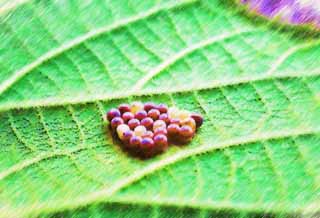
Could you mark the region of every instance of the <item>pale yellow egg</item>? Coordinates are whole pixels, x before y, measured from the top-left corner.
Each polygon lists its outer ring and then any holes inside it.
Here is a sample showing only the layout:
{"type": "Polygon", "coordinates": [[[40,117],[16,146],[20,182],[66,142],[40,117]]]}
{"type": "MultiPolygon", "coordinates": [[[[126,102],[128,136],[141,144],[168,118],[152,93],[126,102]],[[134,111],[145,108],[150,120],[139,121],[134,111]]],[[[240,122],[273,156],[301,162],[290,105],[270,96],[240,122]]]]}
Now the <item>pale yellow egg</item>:
{"type": "Polygon", "coordinates": [[[131,105],[131,112],[134,114],[139,111],[143,110],[144,108],[144,107],[143,103],[139,102],[133,102],[131,105]]]}
{"type": "Polygon", "coordinates": [[[128,131],[129,130],[130,130],[129,126],[125,124],[120,124],[117,128],[116,130],[117,132],[118,137],[122,140],[123,138],[124,132],[128,131]]]}
{"type": "Polygon", "coordinates": [[[156,129],[161,128],[166,128],[166,123],[162,120],[158,120],[154,122],[153,126],[153,130],[156,131],[156,129]]]}
{"type": "Polygon", "coordinates": [[[180,112],[179,110],[178,117],[181,121],[182,120],[189,118],[191,114],[190,113],[190,112],[185,110],[181,110],[180,112]]]}
{"type": "Polygon", "coordinates": [[[144,126],[141,125],[137,126],[134,130],[134,135],[137,136],[143,136],[147,131],[147,130],[144,126]]]}
{"type": "Polygon", "coordinates": [[[191,127],[194,132],[196,129],[196,124],[195,120],[189,117],[180,121],[180,125],[182,126],[186,125],[191,127]]]}
{"type": "Polygon", "coordinates": [[[178,108],[174,107],[170,107],[168,111],[168,117],[171,119],[179,119],[179,115],[180,111],[178,108]]]}

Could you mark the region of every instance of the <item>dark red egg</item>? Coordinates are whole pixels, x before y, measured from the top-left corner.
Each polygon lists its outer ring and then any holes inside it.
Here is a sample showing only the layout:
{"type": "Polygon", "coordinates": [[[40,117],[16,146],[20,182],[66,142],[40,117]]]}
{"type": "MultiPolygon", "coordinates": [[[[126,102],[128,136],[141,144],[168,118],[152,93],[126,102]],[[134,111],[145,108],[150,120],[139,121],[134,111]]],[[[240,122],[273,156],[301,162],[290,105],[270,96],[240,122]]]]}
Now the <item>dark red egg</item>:
{"type": "Polygon", "coordinates": [[[179,134],[180,130],[180,126],[177,124],[171,124],[167,127],[168,135],[170,136],[174,136],[179,134]]]}
{"type": "Polygon", "coordinates": [[[147,138],[142,138],[141,143],[141,145],[140,145],[142,149],[150,150],[154,148],[154,142],[152,138],[145,137],[147,138]]]}
{"type": "Polygon", "coordinates": [[[142,138],[139,136],[132,136],[129,141],[129,148],[133,149],[133,151],[138,152],[137,148],[138,149],[139,149],[141,144],[142,138]]]}
{"type": "Polygon", "coordinates": [[[152,118],[153,120],[157,120],[158,119],[160,114],[159,110],[155,109],[151,109],[148,113],[148,117],[152,118]]]}
{"type": "Polygon", "coordinates": [[[194,132],[190,126],[185,125],[181,127],[179,132],[180,136],[188,138],[193,137],[194,133],[194,132]]]}
{"type": "Polygon", "coordinates": [[[148,112],[152,109],[155,109],[156,107],[156,105],[155,104],[151,102],[148,102],[144,104],[144,110],[148,112]]]}
{"type": "Polygon", "coordinates": [[[131,109],[130,105],[126,104],[121,104],[121,106],[120,104],[118,108],[121,113],[122,114],[126,112],[130,112],[131,110],[131,109]]]}
{"type": "Polygon", "coordinates": [[[160,104],[157,106],[157,110],[158,109],[160,113],[167,113],[168,111],[168,106],[164,104],[160,104]]]}
{"type": "Polygon", "coordinates": [[[191,114],[191,118],[193,118],[194,119],[196,123],[196,127],[199,128],[203,123],[203,117],[201,115],[197,114],[191,114]]]}
{"type": "Polygon", "coordinates": [[[166,135],[162,134],[158,134],[153,137],[153,138],[155,145],[156,149],[158,152],[162,152],[167,149],[168,145],[168,140],[166,135]]]}

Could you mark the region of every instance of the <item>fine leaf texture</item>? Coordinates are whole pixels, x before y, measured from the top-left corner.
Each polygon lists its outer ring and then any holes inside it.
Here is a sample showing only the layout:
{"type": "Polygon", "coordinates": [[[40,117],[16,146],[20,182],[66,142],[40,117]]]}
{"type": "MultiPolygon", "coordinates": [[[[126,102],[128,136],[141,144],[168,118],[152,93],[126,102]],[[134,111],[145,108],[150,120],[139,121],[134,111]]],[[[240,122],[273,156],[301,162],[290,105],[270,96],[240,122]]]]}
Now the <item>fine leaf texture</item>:
{"type": "Polygon", "coordinates": [[[249,16],[231,0],[161,0],[93,0],[31,1],[10,3],[10,9],[0,9],[0,103],[0,217],[232,217],[293,216],[312,215],[320,211],[320,40],[318,34],[280,26],[262,19],[249,16]],[[135,100],[161,102],[204,114],[205,122],[192,142],[186,146],[173,146],[164,154],[148,160],[142,160],[132,157],[120,149],[116,141],[112,140],[103,116],[107,110],[123,102],[131,102],[135,100]]]}

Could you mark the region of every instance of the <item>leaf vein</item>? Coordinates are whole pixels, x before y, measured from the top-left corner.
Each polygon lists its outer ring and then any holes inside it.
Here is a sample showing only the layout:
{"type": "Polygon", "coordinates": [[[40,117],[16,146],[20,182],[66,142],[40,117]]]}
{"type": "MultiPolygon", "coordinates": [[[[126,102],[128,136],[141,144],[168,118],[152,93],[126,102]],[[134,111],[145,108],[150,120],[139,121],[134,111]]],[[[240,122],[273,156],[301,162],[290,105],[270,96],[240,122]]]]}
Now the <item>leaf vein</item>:
{"type": "Polygon", "coordinates": [[[157,162],[153,163],[146,167],[140,170],[133,173],[128,177],[123,179],[114,185],[113,186],[109,186],[86,196],[73,201],[69,207],[77,207],[81,205],[86,205],[92,202],[101,201],[105,200],[106,198],[111,197],[115,194],[147,176],[169,165],[173,164],[190,157],[207,152],[208,152],[233,146],[237,146],[245,144],[252,143],[259,141],[266,141],[286,138],[291,137],[296,137],[313,134],[319,134],[320,128],[309,129],[304,128],[300,129],[280,131],[268,133],[262,133],[238,138],[229,140],[215,145],[210,144],[179,152],[157,162]]]}
{"type": "Polygon", "coordinates": [[[19,70],[13,73],[11,77],[0,84],[0,95],[6,91],[9,88],[17,81],[37,67],[51,59],[68,50],[86,41],[94,38],[100,35],[126,26],[130,24],[149,17],[161,11],[166,10],[173,9],[188,4],[189,4],[194,2],[198,0],[188,0],[177,3],[163,6],[159,7],[155,7],[151,9],[146,12],[138,14],[134,16],[115,22],[114,24],[95,29],[64,44],[59,47],[48,52],[38,58],[33,62],[25,66],[19,70]]]}

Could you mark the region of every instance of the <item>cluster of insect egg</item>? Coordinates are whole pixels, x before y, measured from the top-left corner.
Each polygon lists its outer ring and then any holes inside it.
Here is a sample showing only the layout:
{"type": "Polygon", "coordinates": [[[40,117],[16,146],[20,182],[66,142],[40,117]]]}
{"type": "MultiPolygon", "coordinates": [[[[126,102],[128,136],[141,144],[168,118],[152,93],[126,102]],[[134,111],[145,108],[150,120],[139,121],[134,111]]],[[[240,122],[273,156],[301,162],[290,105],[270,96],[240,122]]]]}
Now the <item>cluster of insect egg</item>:
{"type": "Polygon", "coordinates": [[[132,152],[142,156],[149,157],[162,152],[166,150],[169,142],[183,144],[188,142],[193,138],[196,131],[203,123],[203,119],[201,115],[192,113],[173,107],[168,108],[166,104],[160,104],[135,102],[130,105],[128,104],[122,104],[117,108],[113,108],[107,112],[107,118],[110,123],[111,129],[118,137],[126,148],[132,152]]]}

